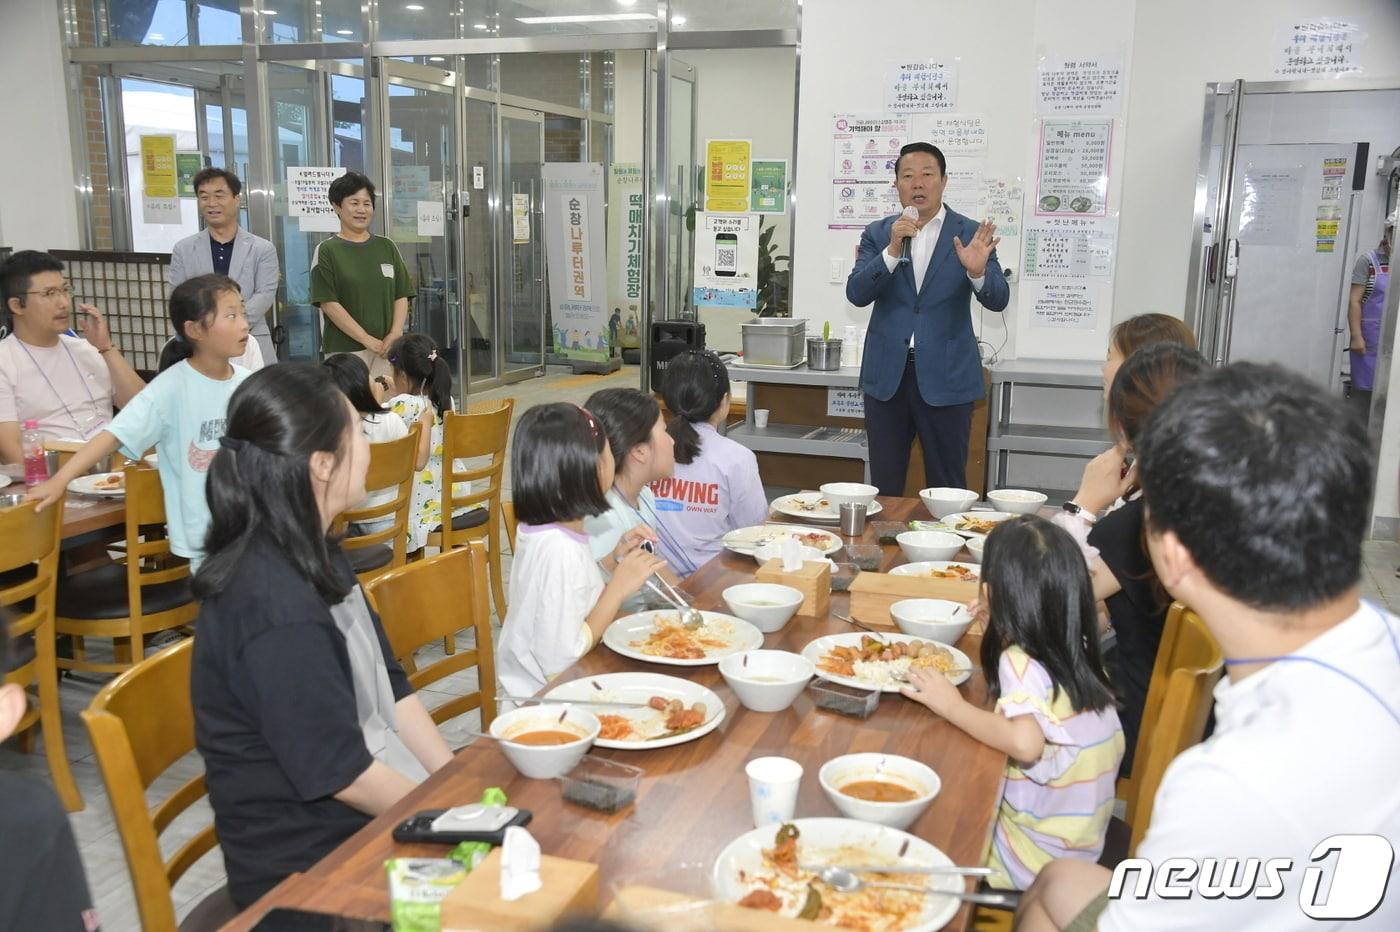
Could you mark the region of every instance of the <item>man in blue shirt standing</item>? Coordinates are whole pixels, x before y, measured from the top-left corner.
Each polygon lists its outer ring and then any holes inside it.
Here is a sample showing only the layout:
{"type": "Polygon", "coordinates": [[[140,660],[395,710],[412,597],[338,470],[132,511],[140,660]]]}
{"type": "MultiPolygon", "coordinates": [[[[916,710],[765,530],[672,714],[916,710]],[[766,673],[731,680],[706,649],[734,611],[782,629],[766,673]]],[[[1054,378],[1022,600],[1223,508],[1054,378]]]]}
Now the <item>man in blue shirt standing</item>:
{"type": "Polygon", "coordinates": [[[927,487],[965,487],[966,462],[974,403],[984,395],[981,360],[971,323],[970,300],[974,295],[986,309],[1001,312],[1009,303],[1009,287],[997,260],[995,224],[979,223],[948,208],[941,199],[947,183],[946,161],[940,149],[920,141],[903,146],[895,166],[896,186],[905,212],[871,223],[862,234],[858,255],[847,282],[846,296],[857,307],[873,304],[861,374],[871,478],[883,496],[902,496],[912,442],[916,433],[922,446],[927,487]]]}

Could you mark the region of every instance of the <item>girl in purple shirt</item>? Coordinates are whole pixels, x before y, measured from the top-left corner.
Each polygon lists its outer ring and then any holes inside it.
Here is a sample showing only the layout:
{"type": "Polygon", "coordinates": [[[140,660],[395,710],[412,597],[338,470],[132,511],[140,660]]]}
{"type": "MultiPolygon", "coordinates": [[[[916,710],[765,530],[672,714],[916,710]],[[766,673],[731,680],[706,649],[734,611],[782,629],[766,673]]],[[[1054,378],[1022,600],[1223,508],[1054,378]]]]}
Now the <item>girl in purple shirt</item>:
{"type": "Polygon", "coordinates": [[[714,352],[689,351],[670,360],[661,390],[667,406],[674,416],[667,429],[674,439],[675,472],[669,477],[650,484],[660,525],[661,552],[674,572],[684,578],[723,550],[722,537],[731,530],[764,523],[769,511],[754,452],[719,433],[731,410],[728,371],[714,352]]]}

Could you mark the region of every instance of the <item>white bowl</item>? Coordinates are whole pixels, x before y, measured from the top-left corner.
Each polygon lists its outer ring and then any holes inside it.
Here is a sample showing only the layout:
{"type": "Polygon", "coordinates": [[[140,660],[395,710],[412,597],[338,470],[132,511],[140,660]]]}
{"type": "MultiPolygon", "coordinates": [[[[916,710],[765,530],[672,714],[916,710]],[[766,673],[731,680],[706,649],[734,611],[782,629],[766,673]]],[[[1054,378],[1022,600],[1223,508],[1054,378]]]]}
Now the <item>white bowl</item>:
{"type": "Polygon", "coordinates": [[[828,761],[819,771],[819,783],[833,805],[846,817],[904,830],[914,823],[940,791],[942,782],[934,770],[919,762],[905,757],[880,753],[858,753],[840,756],[828,761]],[[903,802],[876,802],[859,799],[842,793],[840,788],[854,782],[875,779],[896,783],[918,793],[915,799],[903,802]]]}
{"type": "Polygon", "coordinates": [[[732,614],[751,623],[763,633],[771,633],[781,630],[798,609],[804,597],[802,592],[792,587],[777,584],[751,583],[728,587],[722,593],[723,600],[732,614]]]}
{"type": "MultiPolygon", "coordinates": [[[[760,564],[766,563],[769,559],[782,559],[783,541],[775,541],[754,549],[754,559],[760,564]]],[[[804,545],[799,545],[799,557],[804,562],[824,562],[829,560],[822,550],[804,545]]]]}
{"type": "Polygon", "coordinates": [[[535,779],[549,779],[561,776],[573,769],[591,747],[602,726],[595,715],[582,708],[569,706],[562,723],[559,716],[565,711],[565,704],[526,706],[504,713],[493,720],[490,729],[504,755],[523,776],[535,779]],[[558,745],[530,745],[517,743],[508,739],[535,730],[560,730],[578,733],[578,740],[558,745]]]}
{"type": "Polygon", "coordinates": [[[969,554],[968,558],[968,562],[980,564],[982,563],[986,537],[976,537],[966,540],[966,546],[969,554]]]}
{"type": "Polygon", "coordinates": [[[919,494],[925,506],[935,518],[942,518],[948,515],[964,511],[979,499],[979,494],[972,490],[944,487],[922,489],[919,494]]]}
{"type": "Polygon", "coordinates": [[[744,707],[757,712],[777,712],[788,708],[803,690],[815,672],[815,666],[811,661],[798,654],[777,650],[754,650],[725,657],[718,665],[721,675],[744,707]]]}
{"type": "Polygon", "coordinates": [[[862,504],[869,508],[873,503],[879,491],[876,486],[862,483],[844,482],[822,484],[818,489],[831,504],[833,510],[838,511],[841,504],[862,504]]]}
{"type": "Polygon", "coordinates": [[[1044,493],[1029,490],[1009,489],[1000,489],[988,493],[987,498],[1002,512],[1017,514],[1035,514],[1046,503],[1048,496],[1044,493]]]}
{"type": "Polygon", "coordinates": [[[955,645],[968,629],[973,619],[965,605],[950,600],[938,599],[907,599],[892,603],[890,613],[900,631],[909,635],[928,639],[947,645],[955,645]]]}
{"type": "Polygon", "coordinates": [[[951,560],[964,547],[964,539],[958,535],[940,531],[907,531],[897,535],[896,540],[909,562],[938,561],[951,560]]]}

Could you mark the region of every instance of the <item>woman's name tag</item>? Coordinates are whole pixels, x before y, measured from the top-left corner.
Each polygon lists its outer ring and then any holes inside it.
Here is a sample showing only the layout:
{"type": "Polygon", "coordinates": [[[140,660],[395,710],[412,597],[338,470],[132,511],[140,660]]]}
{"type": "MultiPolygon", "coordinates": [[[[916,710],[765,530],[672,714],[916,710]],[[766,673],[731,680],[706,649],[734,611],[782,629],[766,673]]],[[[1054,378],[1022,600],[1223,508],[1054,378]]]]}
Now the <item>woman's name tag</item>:
{"type": "Polygon", "coordinates": [[[389,278],[394,278],[394,266],[390,263],[381,263],[381,272],[384,277],[389,278]]]}

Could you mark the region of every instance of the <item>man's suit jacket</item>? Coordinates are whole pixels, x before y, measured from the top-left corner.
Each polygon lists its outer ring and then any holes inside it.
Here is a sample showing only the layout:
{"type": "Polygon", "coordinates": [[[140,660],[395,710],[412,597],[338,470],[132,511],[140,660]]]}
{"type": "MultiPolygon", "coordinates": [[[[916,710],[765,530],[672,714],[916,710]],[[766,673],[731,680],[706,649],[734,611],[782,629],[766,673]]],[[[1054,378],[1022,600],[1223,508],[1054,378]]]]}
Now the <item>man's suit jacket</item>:
{"type": "MultiPolygon", "coordinates": [[[[955,235],[968,245],[978,228],[978,222],[948,209],[921,286],[916,292],[911,263],[898,263],[892,273],[883,258],[897,214],[869,224],[862,234],[857,258],[846,284],[846,296],[854,306],[874,305],[867,333],[860,382],[863,391],[879,400],[889,400],[896,392],[904,374],[910,337],[915,337],[916,372],[921,398],[931,406],[956,405],[980,399],[984,393],[981,360],[971,322],[970,303],[974,288],[955,252],[952,240],[955,235]]],[[[993,250],[987,263],[982,290],[974,295],[989,310],[1001,312],[1009,303],[1009,287],[993,250]]]]}
{"type": "MultiPolygon", "coordinates": [[[[237,232],[229,268],[229,276],[239,283],[252,336],[258,339],[265,361],[276,362],[276,357],[266,316],[275,301],[279,278],[279,268],[276,251],[272,243],[247,231],[240,226],[237,232]]],[[[173,287],[193,277],[214,272],[209,233],[202,231],[179,241],[173,247],[168,279],[173,287]]]]}

